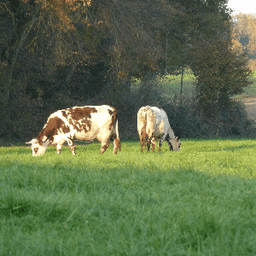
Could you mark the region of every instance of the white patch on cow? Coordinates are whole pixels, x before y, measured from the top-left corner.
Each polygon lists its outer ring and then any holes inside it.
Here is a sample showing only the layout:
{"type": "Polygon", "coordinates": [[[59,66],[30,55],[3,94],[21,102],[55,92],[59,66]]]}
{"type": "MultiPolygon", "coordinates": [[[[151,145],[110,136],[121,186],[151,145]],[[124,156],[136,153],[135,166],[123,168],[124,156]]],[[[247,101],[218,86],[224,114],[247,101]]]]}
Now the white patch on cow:
{"type": "Polygon", "coordinates": [[[59,134],[54,136],[54,140],[52,144],[61,144],[62,145],[67,139],[67,135],[65,133],[61,133],[59,134]]]}

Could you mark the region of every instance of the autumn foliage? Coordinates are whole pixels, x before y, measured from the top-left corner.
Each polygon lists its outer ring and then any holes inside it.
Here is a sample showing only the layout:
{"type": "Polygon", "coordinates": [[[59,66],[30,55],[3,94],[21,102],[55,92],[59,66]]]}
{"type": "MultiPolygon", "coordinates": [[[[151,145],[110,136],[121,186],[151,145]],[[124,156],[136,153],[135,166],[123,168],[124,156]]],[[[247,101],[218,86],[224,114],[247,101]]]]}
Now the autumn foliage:
{"type": "Polygon", "coordinates": [[[240,13],[232,17],[233,22],[232,23],[232,49],[236,50],[239,53],[245,53],[248,55],[249,61],[249,68],[252,70],[256,70],[256,60],[255,62],[256,56],[256,16],[252,14],[248,14],[240,13]]]}

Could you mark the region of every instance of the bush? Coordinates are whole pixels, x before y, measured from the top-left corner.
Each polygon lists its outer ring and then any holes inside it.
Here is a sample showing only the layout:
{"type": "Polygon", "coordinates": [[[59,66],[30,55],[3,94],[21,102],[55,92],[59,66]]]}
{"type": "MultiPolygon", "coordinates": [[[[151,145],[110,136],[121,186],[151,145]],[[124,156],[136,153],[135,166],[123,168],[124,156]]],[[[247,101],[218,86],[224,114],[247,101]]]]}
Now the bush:
{"type": "Polygon", "coordinates": [[[254,137],[256,133],[255,124],[254,120],[249,119],[244,105],[241,102],[234,101],[230,102],[231,106],[231,107],[223,111],[222,112],[221,120],[222,118],[222,124],[220,127],[219,136],[224,137],[230,137],[234,136],[245,137],[254,137]]]}

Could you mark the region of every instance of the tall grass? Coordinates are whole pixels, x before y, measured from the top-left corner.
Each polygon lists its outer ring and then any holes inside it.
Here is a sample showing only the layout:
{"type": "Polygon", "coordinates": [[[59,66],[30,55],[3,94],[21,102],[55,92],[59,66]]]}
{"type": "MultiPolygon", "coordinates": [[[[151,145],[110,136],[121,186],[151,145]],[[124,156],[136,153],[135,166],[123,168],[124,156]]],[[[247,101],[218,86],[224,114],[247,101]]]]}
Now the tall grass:
{"type": "Polygon", "coordinates": [[[140,152],[139,142],[122,142],[122,152],[113,156],[111,145],[104,155],[99,155],[99,144],[77,147],[77,155],[73,156],[68,148],[64,148],[61,155],[57,155],[54,148],[49,148],[43,157],[32,157],[30,148],[0,148],[0,255],[240,255],[256,255],[256,208],[255,204],[256,186],[255,140],[183,140],[181,152],[170,152],[165,142],[161,153],[140,152]]]}

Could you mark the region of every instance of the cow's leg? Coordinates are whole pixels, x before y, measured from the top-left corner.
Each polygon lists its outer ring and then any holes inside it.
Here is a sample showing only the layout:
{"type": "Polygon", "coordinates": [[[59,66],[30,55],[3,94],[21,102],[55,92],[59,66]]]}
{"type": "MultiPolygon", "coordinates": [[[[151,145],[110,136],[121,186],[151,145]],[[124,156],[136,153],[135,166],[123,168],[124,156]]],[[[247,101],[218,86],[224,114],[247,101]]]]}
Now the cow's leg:
{"type": "Polygon", "coordinates": [[[140,142],[141,148],[141,152],[143,152],[143,139],[140,135],[140,142]]]}
{"type": "Polygon", "coordinates": [[[60,154],[61,153],[62,145],[63,144],[57,144],[56,148],[57,150],[57,154],[60,154]]]}
{"type": "Polygon", "coordinates": [[[140,138],[141,152],[143,152],[143,146],[147,145],[146,144],[146,137],[142,135],[139,136],[140,138]]]}
{"type": "Polygon", "coordinates": [[[117,153],[118,148],[120,152],[121,150],[121,143],[119,138],[115,138],[113,142],[113,153],[117,154],[117,153]]]}
{"type": "Polygon", "coordinates": [[[101,143],[100,155],[101,154],[103,154],[105,152],[109,145],[109,140],[103,140],[101,143]]]}
{"type": "Polygon", "coordinates": [[[120,152],[121,150],[121,142],[119,137],[118,137],[114,134],[112,134],[110,138],[110,141],[113,142],[113,153],[117,154],[117,153],[118,148],[120,152]]]}
{"type": "Polygon", "coordinates": [[[155,146],[156,144],[154,136],[151,141],[152,145],[152,152],[154,152],[155,146]]]}
{"type": "Polygon", "coordinates": [[[158,154],[160,152],[162,143],[161,144],[161,140],[159,140],[159,141],[158,154]]]}
{"type": "Polygon", "coordinates": [[[152,137],[148,137],[147,147],[148,151],[150,151],[150,147],[151,141],[153,137],[151,136],[152,137]]]}
{"type": "Polygon", "coordinates": [[[143,145],[144,143],[144,149],[147,150],[147,140],[145,136],[144,140],[143,145]]]}
{"type": "Polygon", "coordinates": [[[159,143],[158,152],[160,152],[162,144],[166,137],[166,135],[163,135],[161,139],[159,139],[159,143]]]}
{"type": "Polygon", "coordinates": [[[68,137],[67,140],[67,142],[72,153],[73,155],[77,154],[75,152],[75,148],[73,139],[75,138],[72,137],[68,137]]]}

